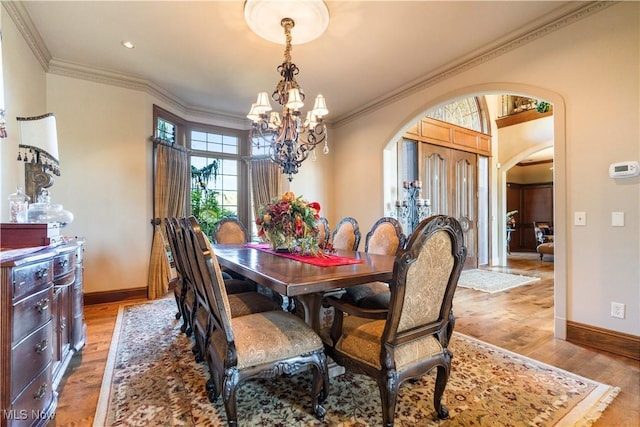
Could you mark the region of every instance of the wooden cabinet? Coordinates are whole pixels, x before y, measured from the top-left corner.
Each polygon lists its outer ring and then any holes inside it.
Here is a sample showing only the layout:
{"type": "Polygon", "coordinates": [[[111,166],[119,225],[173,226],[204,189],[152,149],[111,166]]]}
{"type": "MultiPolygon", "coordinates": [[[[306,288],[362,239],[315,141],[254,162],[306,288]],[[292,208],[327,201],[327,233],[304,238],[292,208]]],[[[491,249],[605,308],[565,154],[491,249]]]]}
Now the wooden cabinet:
{"type": "Polygon", "coordinates": [[[535,237],[535,233],[533,227],[533,222],[546,222],[553,225],[553,183],[527,184],[507,183],[507,211],[518,210],[517,218],[516,230],[512,233],[510,245],[511,251],[535,251],[538,244],[535,237]]]}
{"type": "Polygon", "coordinates": [[[57,402],[57,387],[73,354],[81,349],[85,342],[86,328],[83,318],[82,297],[82,242],[73,242],[53,248],[30,252],[27,248],[7,256],[4,251],[1,266],[0,313],[0,426],[34,426],[45,425],[53,417],[57,402]]]}

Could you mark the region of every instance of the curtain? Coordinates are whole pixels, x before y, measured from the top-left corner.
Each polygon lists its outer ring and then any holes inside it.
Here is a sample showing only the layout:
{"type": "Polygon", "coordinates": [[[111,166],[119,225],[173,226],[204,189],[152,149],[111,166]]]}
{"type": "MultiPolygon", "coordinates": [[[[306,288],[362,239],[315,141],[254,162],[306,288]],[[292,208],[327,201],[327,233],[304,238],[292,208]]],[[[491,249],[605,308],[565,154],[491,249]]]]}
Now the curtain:
{"type": "Polygon", "coordinates": [[[268,202],[279,195],[281,191],[281,178],[279,166],[266,157],[262,159],[251,159],[251,166],[252,200],[253,201],[254,217],[257,217],[260,206],[268,202]]]}
{"type": "Polygon", "coordinates": [[[154,230],[149,266],[148,298],[153,299],[161,297],[168,292],[168,286],[173,274],[171,268],[168,253],[168,241],[165,233],[164,220],[168,217],[181,217],[185,215],[185,207],[189,178],[188,156],[185,150],[178,147],[171,146],[158,142],[154,142],[154,198],[153,202],[154,218],[152,222],[154,230]]]}

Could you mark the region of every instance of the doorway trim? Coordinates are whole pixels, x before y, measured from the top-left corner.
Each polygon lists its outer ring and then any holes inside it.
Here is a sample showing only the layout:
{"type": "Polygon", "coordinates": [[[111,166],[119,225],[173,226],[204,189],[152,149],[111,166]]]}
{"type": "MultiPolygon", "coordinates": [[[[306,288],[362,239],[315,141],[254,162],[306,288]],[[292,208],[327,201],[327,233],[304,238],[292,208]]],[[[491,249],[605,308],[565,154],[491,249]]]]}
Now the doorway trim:
{"type": "MultiPolygon", "coordinates": [[[[495,95],[507,93],[545,100],[553,105],[554,165],[553,175],[554,189],[553,195],[554,205],[554,233],[555,237],[554,248],[554,338],[566,340],[568,280],[567,266],[568,254],[568,229],[566,159],[566,106],[563,98],[559,93],[540,87],[519,83],[497,82],[472,85],[454,90],[432,99],[426,99],[420,108],[409,114],[385,147],[383,155],[385,170],[396,169],[391,160],[396,156],[388,155],[407,130],[430,110],[458,99],[473,96],[495,95]]],[[[490,202],[491,222],[491,242],[490,259],[495,260],[506,248],[498,244],[504,236],[498,214],[503,211],[506,203],[506,173],[498,170],[496,158],[490,159],[492,197],[490,202]]],[[[394,183],[385,181],[385,188],[395,187],[394,183]]],[[[385,178],[390,175],[386,173],[385,178]]]]}

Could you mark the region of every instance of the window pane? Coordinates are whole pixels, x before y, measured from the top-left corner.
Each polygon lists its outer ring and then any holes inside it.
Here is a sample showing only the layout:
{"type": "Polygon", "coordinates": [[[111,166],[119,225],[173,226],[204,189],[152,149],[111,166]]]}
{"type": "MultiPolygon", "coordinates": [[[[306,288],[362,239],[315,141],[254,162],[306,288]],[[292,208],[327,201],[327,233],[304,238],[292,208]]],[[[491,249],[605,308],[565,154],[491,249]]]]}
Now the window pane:
{"type": "Polygon", "coordinates": [[[158,118],[157,125],[157,137],[162,140],[170,143],[175,144],[176,125],[165,120],[161,118],[158,118]]]}

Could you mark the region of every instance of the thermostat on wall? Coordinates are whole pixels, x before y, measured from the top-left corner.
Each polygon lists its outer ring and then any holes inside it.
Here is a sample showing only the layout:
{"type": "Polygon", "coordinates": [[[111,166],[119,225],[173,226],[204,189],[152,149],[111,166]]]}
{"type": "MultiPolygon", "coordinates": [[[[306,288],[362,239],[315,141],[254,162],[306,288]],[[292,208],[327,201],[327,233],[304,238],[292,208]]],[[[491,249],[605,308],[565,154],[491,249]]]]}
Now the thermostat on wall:
{"type": "Polygon", "coordinates": [[[640,174],[640,165],[638,161],[626,161],[624,162],[612,163],[609,168],[609,174],[611,178],[625,178],[637,176],[640,174]]]}

